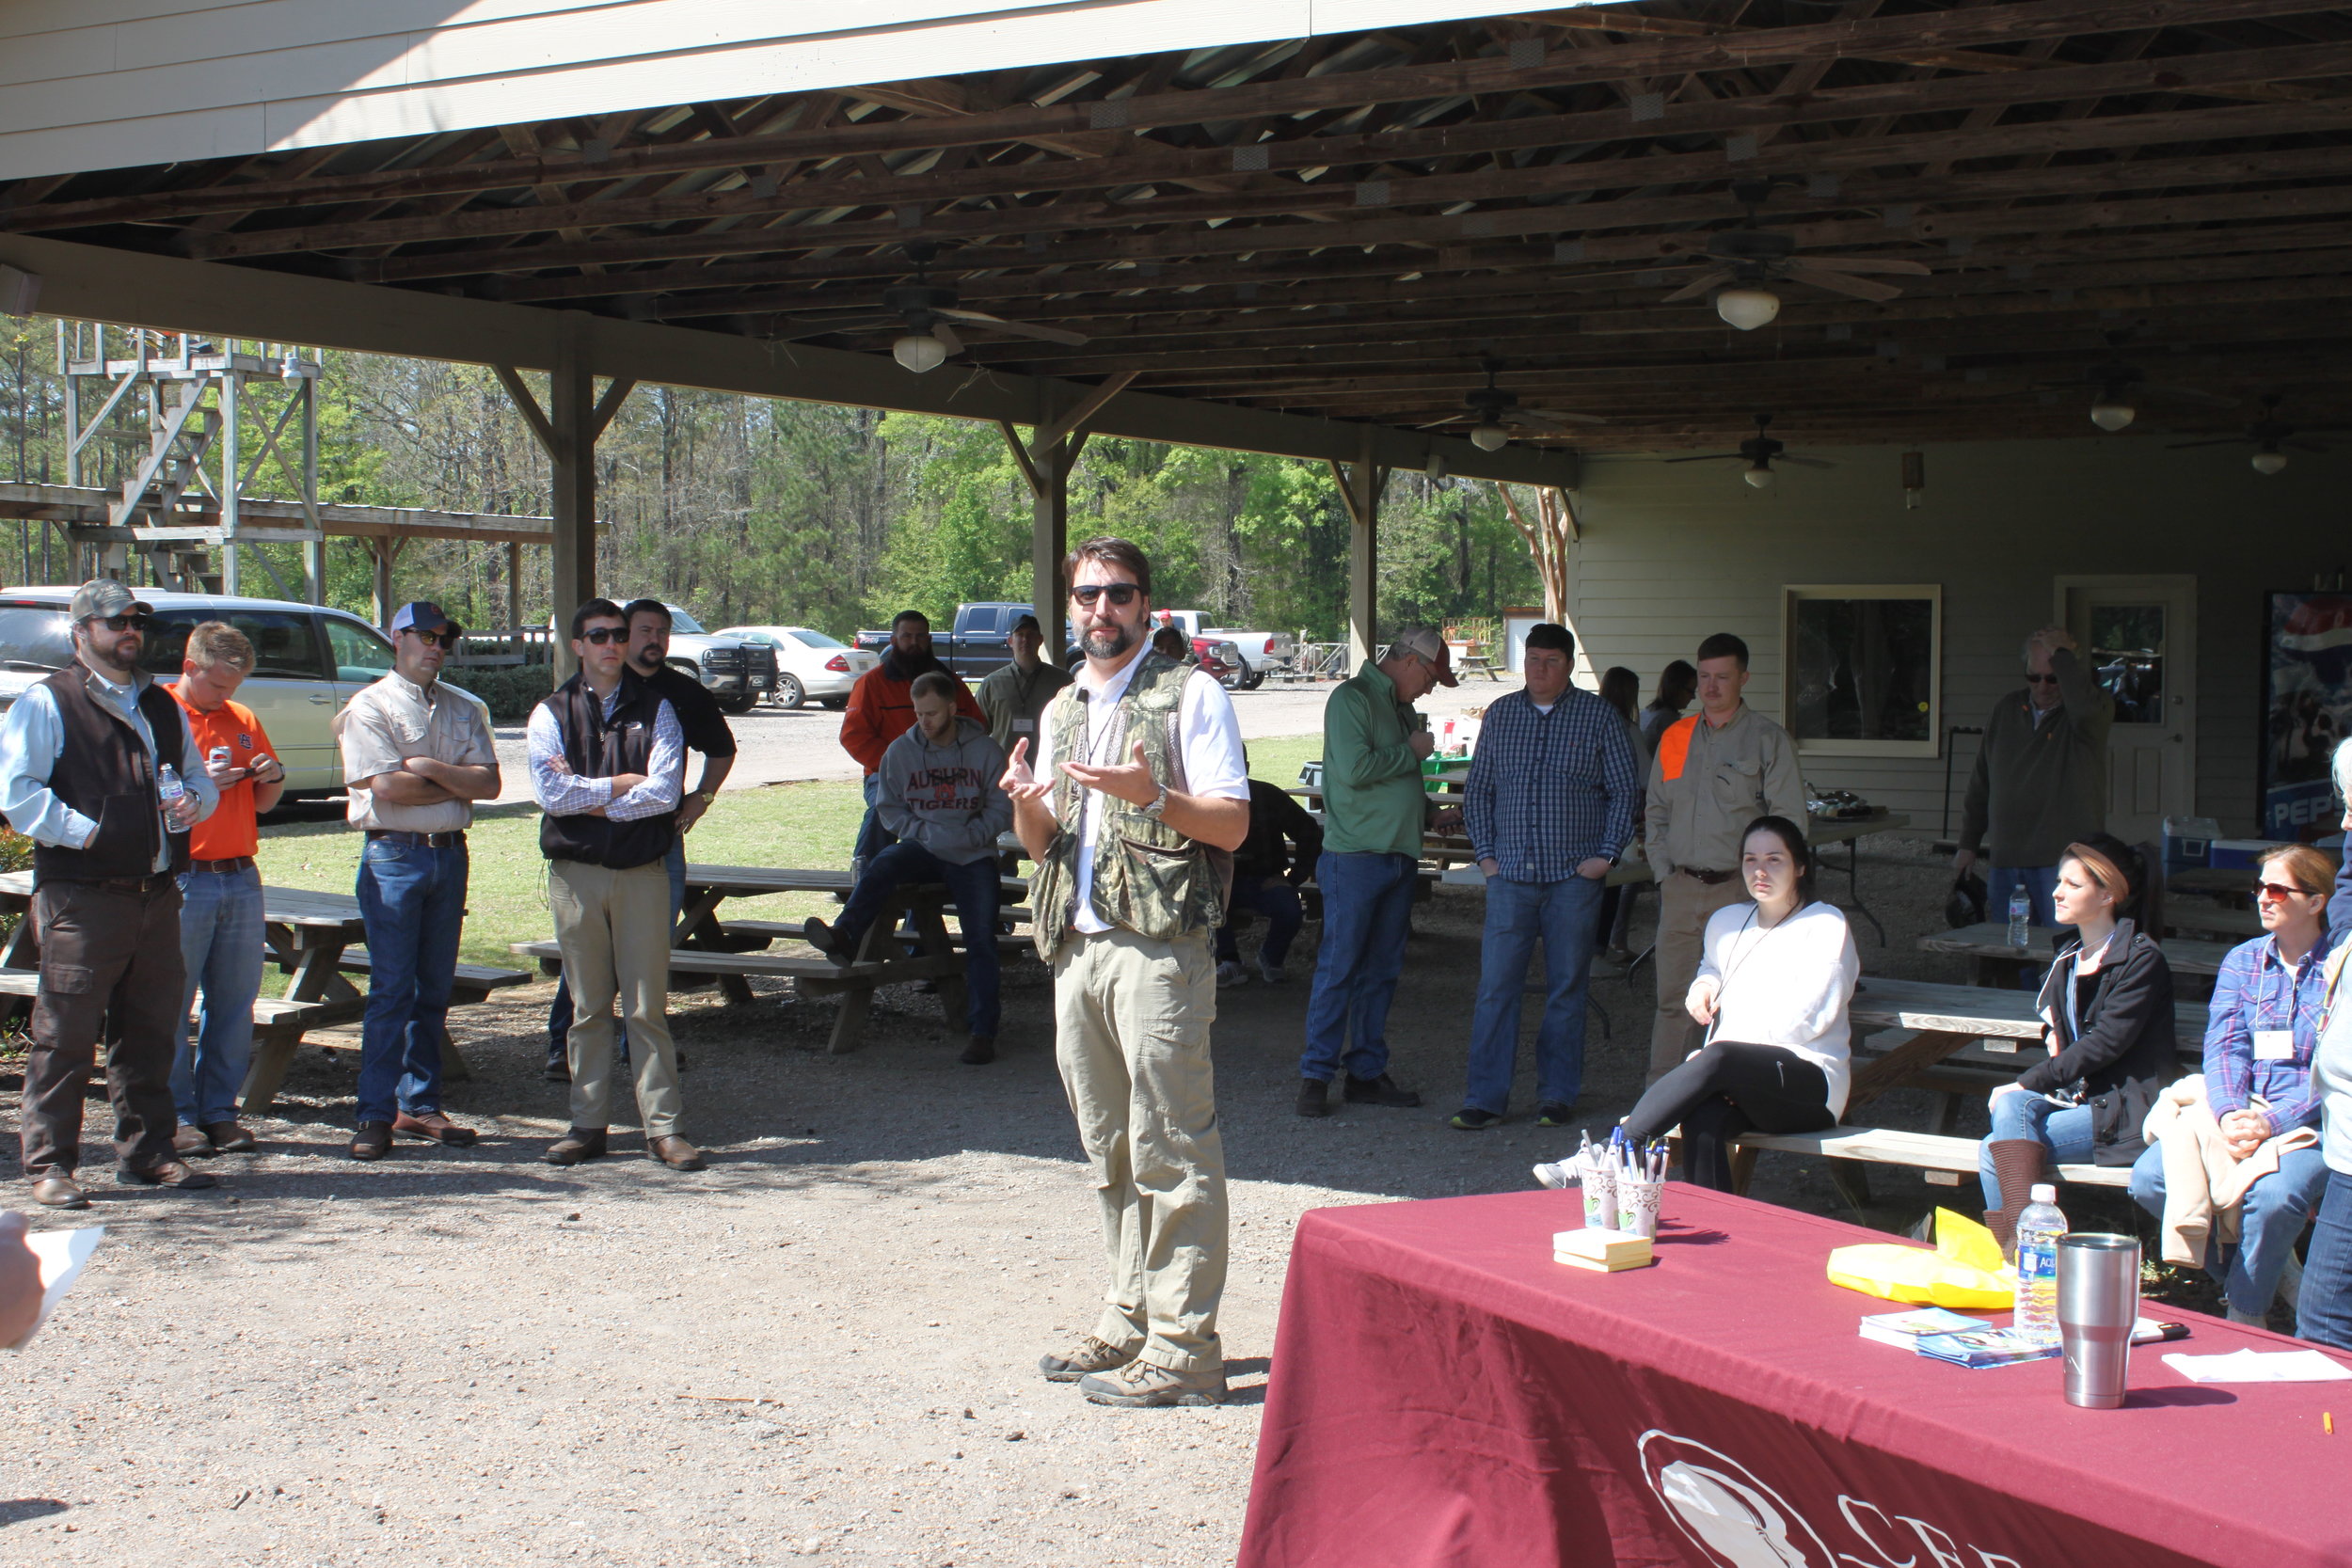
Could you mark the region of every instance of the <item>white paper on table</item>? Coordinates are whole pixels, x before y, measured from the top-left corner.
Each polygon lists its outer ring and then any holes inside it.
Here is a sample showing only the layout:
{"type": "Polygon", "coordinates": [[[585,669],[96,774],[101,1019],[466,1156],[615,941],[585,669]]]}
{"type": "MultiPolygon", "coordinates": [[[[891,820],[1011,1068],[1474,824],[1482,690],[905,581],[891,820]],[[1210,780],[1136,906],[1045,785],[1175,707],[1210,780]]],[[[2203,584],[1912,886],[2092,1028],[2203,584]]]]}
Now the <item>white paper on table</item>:
{"type": "Polygon", "coordinates": [[[43,1291],[40,1313],[33,1326],[15,1344],[0,1348],[22,1350],[28,1346],[64,1296],[105,1234],[103,1226],[27,1233],[24,1240],[38,1260],[43,1291]]]}
{"type": "Polygon", "coordinates": [[[2277,1383],[2352,1380],[2352,1371],[2317,1350],[2284,1352],[2263,1352],[2246,1348],[2232,1353],[2209,1355],[2168,1354],[2161,1359],[2194,1383],[2277,1383]]]}

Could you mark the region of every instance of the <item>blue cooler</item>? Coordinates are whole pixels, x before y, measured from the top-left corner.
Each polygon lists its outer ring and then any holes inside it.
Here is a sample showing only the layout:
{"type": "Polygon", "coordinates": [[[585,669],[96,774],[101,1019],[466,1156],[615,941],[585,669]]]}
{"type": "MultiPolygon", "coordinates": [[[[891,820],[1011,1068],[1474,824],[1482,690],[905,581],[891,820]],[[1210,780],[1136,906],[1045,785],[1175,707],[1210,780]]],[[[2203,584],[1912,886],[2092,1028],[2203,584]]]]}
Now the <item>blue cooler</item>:
{"type": "Polygon", "coordinates": [[[2211,840],[2209,863],[2213,869],[2254,870],[2261,855],[2279,847],[2275,841],[2257,839],[2217,839],[2211,840]]]}
{"type": "Polygon", "coordinates": [[[2177,816],[2165,818],[2162,825],[2162,848],[2165,869],[2169,872],[2210,866],[2213,841],[2220,837],[2221,830],[2217,820],[2202,817],[2177,816]]]}

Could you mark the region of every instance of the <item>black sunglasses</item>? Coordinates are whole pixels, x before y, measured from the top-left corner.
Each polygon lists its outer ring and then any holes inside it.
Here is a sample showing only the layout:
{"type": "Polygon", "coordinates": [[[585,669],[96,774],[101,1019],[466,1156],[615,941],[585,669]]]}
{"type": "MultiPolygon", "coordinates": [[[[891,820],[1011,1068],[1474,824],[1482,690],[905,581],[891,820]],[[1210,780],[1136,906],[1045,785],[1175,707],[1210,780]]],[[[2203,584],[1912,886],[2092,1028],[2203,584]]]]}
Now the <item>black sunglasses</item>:
{"type": "Polygon", "coordinates": [[[581,640],[591,644],[600,646],[615,642],[627,643],[629,639],[629,633],[626,627],[594,626],[583,630],[581,640]]]}
{"type": "Polygon", "coordinates": [[[404,629],[410,635],[426,643],[437,646],[445,650],[453,650],[461,640],[461,634],[453,630],[442,631],[430,631],[408,627],[404,629]]]}
{"type": "Polygon", "coordinates": [[[2284,902],[2290,895],[2316,896],[2311,890],[2266,880],[2257,882],[2255,891],[2258,896],[2284,902]]]}
{"type": "Polygon", "coordinates": [[[1142,592],[1137,585],[1130,583],[1090,584],[1073,587],[1070,596],[1083,608],[1092,609],[1099,599],[1106,596],[1114,606],[1124,607],[1136,601],[1142,592]]]}
{"type": "Polygon", "coordinates": [[[148,615],[133,613],[105,617],[87,617],[89,621],[113,632],[134,630],[144,633],[151,629],[155,622],[148,615]]]}
{"type": "Polygon", "coordinates": [[[2035,674],[2028,673],[2025,677],[2031,685],[2057,684],[2058,678],[2055,673],[2045,674],[2035,674]]]}

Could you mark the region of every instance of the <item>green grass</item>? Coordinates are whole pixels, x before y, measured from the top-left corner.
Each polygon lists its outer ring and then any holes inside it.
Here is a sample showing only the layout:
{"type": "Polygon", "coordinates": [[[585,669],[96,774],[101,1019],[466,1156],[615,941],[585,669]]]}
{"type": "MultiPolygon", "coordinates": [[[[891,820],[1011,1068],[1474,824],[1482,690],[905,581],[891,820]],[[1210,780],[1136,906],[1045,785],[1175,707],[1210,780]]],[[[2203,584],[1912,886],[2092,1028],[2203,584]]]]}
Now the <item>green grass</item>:
{"type": "MultiPolygon", "coordinates": [[[[860,787],[853,783],[795,783],[723,793],[689,837],[689,857],[706,863],[805,868],[846,868],[864,808],[860,787]]],[[[546,863],[538,848],[539,811],[519,802],[480,812],[469,838],[471,866],[463,957],[468,962],[516,967],[511,942],[547,939],[553,929],[546,900],[546,863]]],[[[340,821],[277,825],[262,829],[258,858],[264,880],[274,886],[350,894],[354,886],[362,838],[340,821]]],[[[1320,753],[1319,736],[1254,740],[1249,748],[1252,776],[1288,786],[1295,784],[1299,764],[1320,753]]],[[[829,912],[834,906],[828,896],[808,895],[728,902],[723,912],[739,918],[794,919],[829,912]]]]}

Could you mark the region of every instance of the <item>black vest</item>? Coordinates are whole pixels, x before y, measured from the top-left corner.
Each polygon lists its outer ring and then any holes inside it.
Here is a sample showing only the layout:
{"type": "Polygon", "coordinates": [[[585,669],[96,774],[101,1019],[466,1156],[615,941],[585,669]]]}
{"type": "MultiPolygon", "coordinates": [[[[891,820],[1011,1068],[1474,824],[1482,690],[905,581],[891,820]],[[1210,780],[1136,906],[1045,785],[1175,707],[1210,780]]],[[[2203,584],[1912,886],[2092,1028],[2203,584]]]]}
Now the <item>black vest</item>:
{"type": "MultiPolygon", "coordinates": [[[[575,775],[591,779],[648,772],[660,698],[634,671],[624,667],[617,700],[609,721],[603,714],[601,699],[576,674],[543,702],[556,718],[565,757],[575,775]]],[[[577,861],[624,870],[663,858],[675,838],[675,811],[659,816],[615,823],[596,815],[544,815],[539,844],[548,859],[577,861]]]]}
{"type": "MultiPolygon", "coordinates": [[[[60,716],[63,744],[48,783],[52,791],[71,808],[98,823],[98,832],[82,849],[37,844],[33,860],[37,881],[91,880],[152,875],[158,847],[160,804],[151,759],[132,725],[113,707],[89,694],[90,671],[78,660],[44,679],[60,716]]],[[[136,701],[153,736],[157,757],[185,777],[187,769],[182,752],[183,723],[180,706],[166,689],[148,681],[139,688],[136,701]]],[[[168,868],[177,874],[189,866],[189,834],[170,833],[168,868]]]]}

